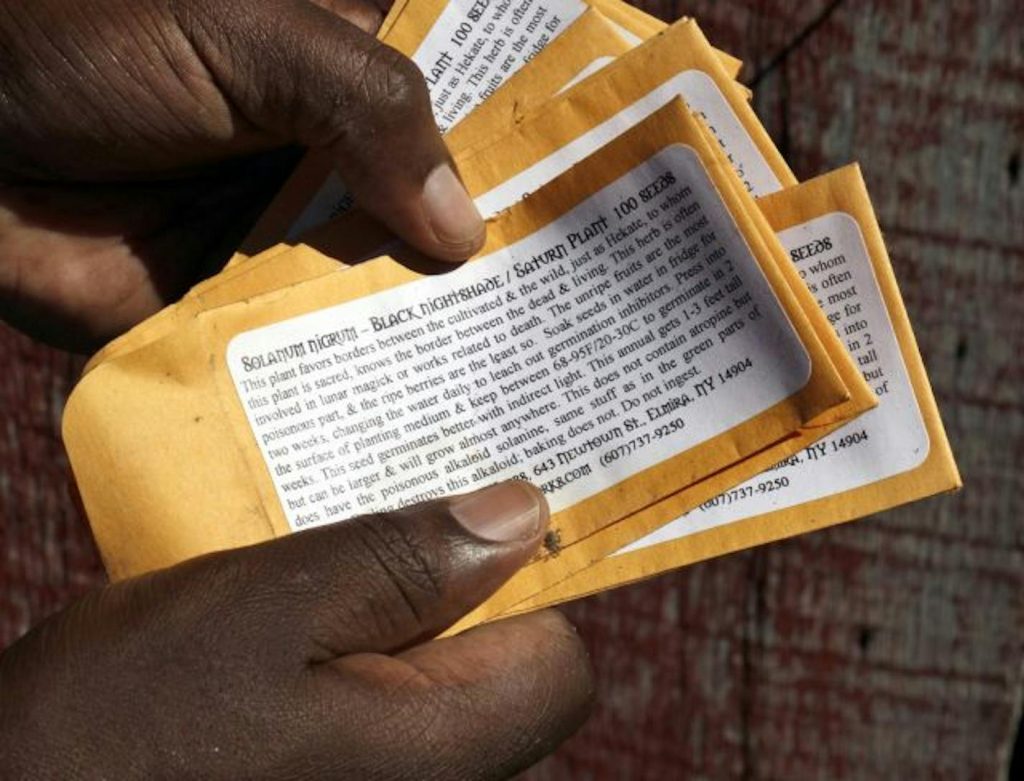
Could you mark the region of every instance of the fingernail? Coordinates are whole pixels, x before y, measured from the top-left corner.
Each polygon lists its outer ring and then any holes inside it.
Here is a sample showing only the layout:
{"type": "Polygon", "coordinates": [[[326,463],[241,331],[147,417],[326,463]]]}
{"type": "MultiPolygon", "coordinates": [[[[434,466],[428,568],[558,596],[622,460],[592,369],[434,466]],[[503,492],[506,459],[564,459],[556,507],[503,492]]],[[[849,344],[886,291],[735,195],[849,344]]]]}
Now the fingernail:
{"type": "Polygon", "coordinates": [[[526,541],[539,535],[548,522],[548,507],[541,494],[529,485],[516,479],[489,487],[451,500],[449,507],[452,514],[463,527],[475,536],[494,542],[526,541]]]}
{"type": "Polygon", "coordinates": [[[477,250],[482,243],[485,227],[480,214],[462,183],[448,164],[441,164],[427,176],[423,191],[423,203],[427,218],[435,235],[442,244],[461,249],[465,248],[468,253],[477,250]]]}

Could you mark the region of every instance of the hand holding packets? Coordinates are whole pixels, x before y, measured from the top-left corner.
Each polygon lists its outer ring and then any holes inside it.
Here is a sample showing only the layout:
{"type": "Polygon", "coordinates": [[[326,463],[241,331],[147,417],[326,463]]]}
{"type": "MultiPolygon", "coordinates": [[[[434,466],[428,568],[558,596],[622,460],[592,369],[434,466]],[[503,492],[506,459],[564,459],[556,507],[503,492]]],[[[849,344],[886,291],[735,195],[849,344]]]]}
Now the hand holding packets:
{"type": "Polygon", "coordinates": [[[305,162],[229,268],[98,356],[69,404],[65,435],[94,529],[113,575],[127,575],[194,555],[514,477],[540,484],[552,507],[552,544],[462,625],[571,598],[703,558],[835,523],[957,486],[959,482],[859,175],[852,167],[799,186],[717,54],[691,19],[679,22],[633,48],[596,9],[563,1],[542,6],[527,0],[473,9],[458,3],[411,2],[395,9],[381,35],[420,62],[434,62],[434,109],[469,190],[489,220],[488,243],[478,258],[451,273],[436,274],[338,195],[340,186],[314,157],[305,162]],[[124,492],[104,483],[113,455],[128,453],[153,480],[124,492]],[[537,19],[520,53],[500,25],[537,19]],[[556,46],[587,41],[576,80],[556,46]],[[115,416],[103,402],[113,394],[125,401],[115,416]],[[184,520],[175,509],[184,503],[197,511],[184,520]],[[346,269],[335,261],[371,259],[346,269]]]}

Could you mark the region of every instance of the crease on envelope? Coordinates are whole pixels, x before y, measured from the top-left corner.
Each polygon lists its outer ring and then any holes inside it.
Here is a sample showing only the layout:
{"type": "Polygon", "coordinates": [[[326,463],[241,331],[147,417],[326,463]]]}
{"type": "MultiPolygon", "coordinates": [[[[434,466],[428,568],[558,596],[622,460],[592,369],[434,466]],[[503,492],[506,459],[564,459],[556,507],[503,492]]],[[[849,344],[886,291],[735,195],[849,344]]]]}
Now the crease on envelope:
{"type": "Polygon", "coordinates": [[[586,72],[588,76],[600,70],[593,67],[610,62],[633,47],[599,11],[589,8],[563,33],[542,50],[530,63],[507,80],[483,103],[445,134],[445,142],[453,154],[459,154],[508,132],[509,128],[535,111],[543,110],[544,103],[586,72]]]}
{"type": "Polygon", "coordinates": [[[588,153],[601,140],[606,140],[675,96],[682,96],[695,111],[704,113],[725,146],[736,167],[756,197],[796,183],[796,179],[747,102],[737,97],[729,87],[731,82],[696,23],[689,19],[672,25],[659,35],[622,55],[602,70],[600,78],[587,79],[546,103],[543,110],[528,117],[514,129],[517,133],[558,139],[556,156],[523,158],[505,146],[500,136],[487,146],[473,148],[455,158],[470,193],[484,193],[482,211],[490,211],[490,199],[499,197],[504,205],[510,197],[498,188],[529,192],[534,174],[558,164],[564,168],[573,162],[573,155],[588,153]],[[585,144],[584,129],[596,139],[585,144]]]}

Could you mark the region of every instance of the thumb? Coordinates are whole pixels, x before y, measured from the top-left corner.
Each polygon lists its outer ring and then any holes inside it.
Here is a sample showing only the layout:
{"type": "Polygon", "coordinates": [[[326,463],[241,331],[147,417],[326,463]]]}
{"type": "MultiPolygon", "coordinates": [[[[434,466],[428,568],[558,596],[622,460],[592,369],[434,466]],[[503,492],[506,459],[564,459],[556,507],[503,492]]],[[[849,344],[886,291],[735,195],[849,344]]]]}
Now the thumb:
{"type": "Polygon", "coordinates": [[[272,573],[264,599],[288,601],[268,613],[298,621],[291,635],[309,643],[307,657],[314,662],[358,652],[394,653],[438,634],[487,598],[535,553],[547,528],[548,508],[541,492],[527,482],[509,481],[470,493],[381,514],[360,517],[250,548],[249,571],[272,573]]]}
{"type": "Polygon", "coordinates": [[[321,6],[305,0],[251,0],[245,3],[221,4],[182,17],[185,33],[233,106],[260,130],[284,140],[326,150],[359,204],[414,247],[434,258],[451,261],[463,261],[482,247],[485,225],[461,182],[434,120],[424,78],[412,61],[321,6]]]}

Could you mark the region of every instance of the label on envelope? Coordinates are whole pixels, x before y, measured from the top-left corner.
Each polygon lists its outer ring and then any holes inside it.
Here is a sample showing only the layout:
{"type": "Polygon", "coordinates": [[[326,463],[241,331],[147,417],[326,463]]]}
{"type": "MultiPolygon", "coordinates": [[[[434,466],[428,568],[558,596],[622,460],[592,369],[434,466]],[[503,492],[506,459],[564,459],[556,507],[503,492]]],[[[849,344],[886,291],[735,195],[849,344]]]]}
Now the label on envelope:
{"type": "Polygon", "coordinates": [[[431,97],[435,117],[441,132],[445,132],[485,100],[506,80],[535,56],[585,10],[586,5],[578,0],[451,0],[411,58],[423,72],[431,97]]]}
{"type": "Polygon", "coordinates": [[[926,459],[929,451],[928,433],[859,226],[848,214],[835,212],[779,232],[779,238],[881,402],[879,406],[762,475],[717,496],[690,513],[623,549],[621,554],[746,518],[791,507],[866,485],[914,469],[926,459]]]}
{"type": "Polygon", "coordinates": [[[678,143],[663,150],[537,232],[456,271],[422,279],[376,294],[237,335],[228,348],[228,367],[291,529],[299,529],[364,512],[386,509],[514,477],[535,480],[548,495],[553,513],[568,507],[731,428],[782,401],[807,384],[811,369],[809,356],[695,151],[678,143]]]}

